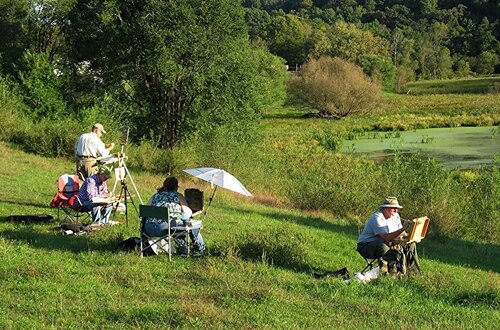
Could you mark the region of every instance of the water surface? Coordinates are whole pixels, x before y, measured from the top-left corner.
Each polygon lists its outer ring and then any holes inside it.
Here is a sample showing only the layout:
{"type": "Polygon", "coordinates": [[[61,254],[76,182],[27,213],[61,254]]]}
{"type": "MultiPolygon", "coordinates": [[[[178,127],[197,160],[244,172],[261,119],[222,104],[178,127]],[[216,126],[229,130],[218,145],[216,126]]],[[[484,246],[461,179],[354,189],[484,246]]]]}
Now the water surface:
{"type": "Polygon", "coordinates": [[[379,160],[392,156],[397,152],[406,153],[421,153],[438,159],[445,166],[451,168],[475,168],[492,165],[495,154],[500,154],[500,127],[467,127],[420,129],[415,131],[370,133],[356,140],[345,141],[341,151],[379,160]]]}

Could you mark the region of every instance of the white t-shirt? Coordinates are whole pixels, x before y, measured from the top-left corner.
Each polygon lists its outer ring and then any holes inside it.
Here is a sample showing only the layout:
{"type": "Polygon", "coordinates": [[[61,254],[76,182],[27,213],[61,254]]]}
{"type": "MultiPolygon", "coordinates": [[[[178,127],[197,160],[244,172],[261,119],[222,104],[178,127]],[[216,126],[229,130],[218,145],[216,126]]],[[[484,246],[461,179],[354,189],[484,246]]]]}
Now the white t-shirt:
{"type": "Polygon", "coordinates": [[[384,233],[390,233],[398,230],[402,228],[401,220],[398,213],[394,213],[392,217],[388,219],[385,218],[383,214],[381,209],[379,209],[369,219],[357,241],[357,243],[365,243],[375,241],[379,239],[377,234],[384,233]]]}
{"type": "Polygon", "coordinates": [[[95,158],[108,156],[110,152],[109,150],[105,148],[105,144],[101,140],[94,132],[88,132],[90,133],[85,133],[80,136],[76,143],[75,148],[75,156],[91,156],[95,158]]]}

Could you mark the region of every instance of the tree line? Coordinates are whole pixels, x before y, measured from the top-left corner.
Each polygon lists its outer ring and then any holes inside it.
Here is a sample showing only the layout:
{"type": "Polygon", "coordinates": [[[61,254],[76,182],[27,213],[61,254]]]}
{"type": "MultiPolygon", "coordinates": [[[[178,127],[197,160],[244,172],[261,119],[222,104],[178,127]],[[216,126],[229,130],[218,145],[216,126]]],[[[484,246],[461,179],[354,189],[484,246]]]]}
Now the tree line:
{"type": "MultiPolygon", "coordinates": [[[[245,15],[250,37],[255,42],[264,44],[271,52],[284,58],[289,65],[302,64],[313,58],[318,58],[323,55],[343,58],[362,66],[368,73],[372,69],[390,71],[392,65],[396,70],[395,87],[399,87],[407,81],[417,79],[440,79],[458,76],[466,76],[472,73],[486,74],[500,71],[498,59],[500,52],[499,37],[498,2],[486,0],[458,1],[419,0],[415,1],[385,0],[245,0],[245,15]]],[[[391,88],[391,85],[386,83],[386,87],[391,88]]]]}

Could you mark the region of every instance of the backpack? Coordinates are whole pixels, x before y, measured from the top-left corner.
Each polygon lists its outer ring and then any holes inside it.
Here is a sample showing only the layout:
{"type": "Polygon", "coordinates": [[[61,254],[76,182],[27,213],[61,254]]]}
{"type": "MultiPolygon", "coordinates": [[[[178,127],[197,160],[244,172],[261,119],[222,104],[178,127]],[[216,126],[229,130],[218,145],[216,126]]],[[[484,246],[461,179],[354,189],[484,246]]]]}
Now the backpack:
{"type": "Polygon", "coordinates": [[[420,275],[421,272],[415,243],[407,244],[406,245],[393,248],[386,252],[382,258],[387,264],[388,272],[392,274],[396,274],[407,275],[412,273],[417,270],[420,275]]]}
{"type": "Polygon", "coordinates": [[[140,247],[141,239],[138,237],[131,237],[119,243],[118,250],[119,251],[126,252],[126,253],[139,251],[140,247]]]}
{"type": "Polygon", "coordinates": [[[382,258],[387,264],[388,272],[391,274],[400,274],[405,275],[407,271],[406,262],[406,258],[405,254],[402,249],[391,249],[386,252],[382,258]]]}

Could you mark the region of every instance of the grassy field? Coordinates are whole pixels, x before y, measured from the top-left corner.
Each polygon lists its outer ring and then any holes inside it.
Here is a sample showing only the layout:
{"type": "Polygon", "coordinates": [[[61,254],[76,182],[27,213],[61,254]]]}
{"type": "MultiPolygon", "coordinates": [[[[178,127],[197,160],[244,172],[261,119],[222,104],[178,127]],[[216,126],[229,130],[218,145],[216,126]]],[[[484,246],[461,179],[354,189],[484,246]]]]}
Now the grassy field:
{"type": "Polygon", "coordinates": [[[474,94],[491,92],[495,90],[495,84],[497,84],[496,89],[497,94],[500,82],[500,76],[495,75],[489,77],[469,78],[446,80],[438,80],[440,81],[432,80],[422,81],[407,83],[403,89],[403,93],[414,95],[439,94],[474,94]]]}
{"type": "MultiPolygon", "coordinates": [[[[363,268],[363,260],[354,249],[359,228],[343,219],[338,219],[323,213],[308,213],[267,206],[223,190],[218,191],[202,232],[211,252],[204,258],[183,258],[175,256],[171,263],[166,256],[140,258],[136,255],[117,252],[118,243],[126,238],[137,235],[137,219],[132,208],[129,226],[114,226],[83,236],[64,236],[53,228],[58,225],[57,221],[45,224],[21,224],[4,221],[9,214],[57,214],[47,206],[55,192],[55,180],[60,174],[73,171],[73,164],[63,159],[50,159],[24,153],[0,143],[0,283],[0,329],[147,329],[151,328],[242,329],[357,329],[361,328],[448,329],[497,329],[500,321],[500,251],[498,245],[438,237],[431,232],[426,240],[418,245],[424,276],[405,280],[385,278],[366,284],[355,283],[345,284],[339,279],[316,280],[311,275],[311,270],[327,271],[347,267],[352,273],[363,268]]],[[[145,173],[132,173],[143,199],[148,198],[163,178],[145,173]]],[[[201,183],[186,180],[182,185],[188,187],[201,183]]],[[[207,193],[210,187],[200,185],[207,193]]]]}

